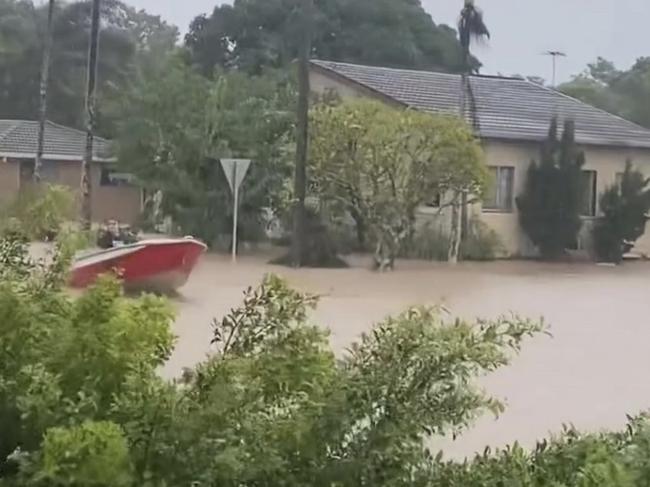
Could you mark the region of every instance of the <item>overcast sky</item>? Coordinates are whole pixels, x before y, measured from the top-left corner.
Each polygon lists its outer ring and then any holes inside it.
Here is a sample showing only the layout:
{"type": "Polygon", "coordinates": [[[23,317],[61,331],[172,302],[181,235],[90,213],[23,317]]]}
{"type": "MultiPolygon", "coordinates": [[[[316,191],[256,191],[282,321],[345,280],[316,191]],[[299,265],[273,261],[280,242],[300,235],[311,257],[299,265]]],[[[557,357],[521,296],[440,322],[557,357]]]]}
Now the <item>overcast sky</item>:
{"type": "MultiPolygon", "coordinates": [[[[477,4],[484,10],[485,19],[492,33],[492,40],[484,47],[477,47],[474,52],[484,64],[483,74],[512,74],[537,75],[551,80],[551,60],[540,53],[549,50],[562,50],[569,56],[558,63],[558,80],[564,80],[584,69],[587,63],[601,56],[614,61],[621,68],[628,68],[638,56],[650,55],[650,41],[646,25],[650,17],[650,0],[477,0],[477,4]]],[[[212,0],[126,0],[127,3],[160,15],[179,26],[184,33],[193,17],[199,13],[210,12],[218,1],[212,0]]],[[[463,0],[421,0],[436,23],[455,24],[463,0]]]]}

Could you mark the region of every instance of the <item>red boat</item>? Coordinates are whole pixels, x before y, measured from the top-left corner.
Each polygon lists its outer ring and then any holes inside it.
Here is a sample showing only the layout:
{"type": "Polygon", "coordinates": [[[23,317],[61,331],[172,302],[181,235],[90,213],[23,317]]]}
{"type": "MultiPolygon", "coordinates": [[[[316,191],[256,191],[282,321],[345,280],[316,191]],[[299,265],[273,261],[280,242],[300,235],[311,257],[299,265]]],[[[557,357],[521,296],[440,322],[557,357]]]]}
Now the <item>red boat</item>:
{"type": "Polygon", "coordinates": [[[111,272],[119,275],[127,289],[136,289],[169,292],[177,289],[186,283],[199,258],[207,248],[204,244],[192,238],[176,239],[145,240],[132,244],[113,248],[86,255],[77,259],[73,265],[70,280],[71,287],[83,288],[92,285],[100,275],[111,272]]]}

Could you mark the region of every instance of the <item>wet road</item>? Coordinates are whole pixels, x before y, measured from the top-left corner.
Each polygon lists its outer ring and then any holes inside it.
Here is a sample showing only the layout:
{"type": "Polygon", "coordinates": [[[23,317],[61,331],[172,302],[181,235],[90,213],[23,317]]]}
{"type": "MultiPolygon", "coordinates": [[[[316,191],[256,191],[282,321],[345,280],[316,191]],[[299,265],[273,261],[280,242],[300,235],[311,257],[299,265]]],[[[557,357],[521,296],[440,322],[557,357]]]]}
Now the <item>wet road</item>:
{"type": "Polygon", "coordinates": [[[526,343],[522,353],[511,366],[483,379],[481,383],[490,393],[505,400],[508,410],[498,419],[483,417],[472,430],[455,442],[438,441],[448,455],[457,457],[483,450],[486,445],[501,446],[515,441],[532,446],[535,440],[560,431],[563,423],[572,423],[581,429],[594,430],[621,427],[625,422],[625,414],[650,409],[650,382],[646,379],[650,368],[650,264],[636,263],[617,268],[599,267],[592,264],[542,264],[527,262],[504,262],[484,264],[463,264],[454,269],[442,264],[400,262],[394,273],[378,274],[368,271],[366,259],[355,262],[355,267],[343,270],[292,270],[266,265],[267,257],[245,257],[235,266],[226,257],[207,255],[175,301],[179,313],[174,332],[179,336],[177,350],[163,372],[168,378],[201,360],[209,351],[212,318],[222,316],[241,302],[243,290],[260,282],[265,273],[274,272],[287,278],[294,287],[324,296],[313,320],[331,329],[331,342],[339,354],[375,322],[415,304],[444,304],[456,315],[469,318],[478,316],[492,318],[511,311],[533,318],[544,317],[551,328],[552,338],[542,336],[526,343]]]}

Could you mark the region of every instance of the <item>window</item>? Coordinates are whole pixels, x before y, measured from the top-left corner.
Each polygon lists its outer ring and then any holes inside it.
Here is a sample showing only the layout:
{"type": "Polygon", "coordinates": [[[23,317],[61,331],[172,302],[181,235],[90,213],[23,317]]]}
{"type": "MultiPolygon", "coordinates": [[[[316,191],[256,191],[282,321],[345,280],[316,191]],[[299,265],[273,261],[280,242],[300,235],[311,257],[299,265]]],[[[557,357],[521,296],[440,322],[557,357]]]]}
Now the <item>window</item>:
{"type": "Polygon", "coordinates": [[[132,176],[126,173],[122,173],[110,168],[102,167],[101,171],[100,182],[100,186],[127,186],[132,184],[132,176]]]}
{"type": "MultiPolygon", "coordinates": [[[[48,183],[59,183],[59,173],[60,163],[55,161],[43,160],[41,164],[41,168],[40,173],[42,181],[48,183]]],[[[35,160],[22,160],[20,164],[20,178],[22,183],[29,182],[33,179],[35,163],[35,160]]]]}
{"type": "Polygon", "coordinates": [[[592,170],[584,170],[581,175],[581,194],[582,198],[581,205],[581,215],[584,216],[591,217],[596,216],[597,206],[597,172],[592,170]]]}
{"type": "Polygon", "coordinates": [[[51,183],[55,183],[59,182],[59,171],[60,163],[52,161],[43,161],[41,169],[41,177],[42,181],[51,183]]]}
{"type": "Polygon", "coordinates": [[[508,166],[489,167],[492,176],[492,180],[484,195],[483,206],[483,210],[510,212],[513,208],[514,167],[508,166]]]}

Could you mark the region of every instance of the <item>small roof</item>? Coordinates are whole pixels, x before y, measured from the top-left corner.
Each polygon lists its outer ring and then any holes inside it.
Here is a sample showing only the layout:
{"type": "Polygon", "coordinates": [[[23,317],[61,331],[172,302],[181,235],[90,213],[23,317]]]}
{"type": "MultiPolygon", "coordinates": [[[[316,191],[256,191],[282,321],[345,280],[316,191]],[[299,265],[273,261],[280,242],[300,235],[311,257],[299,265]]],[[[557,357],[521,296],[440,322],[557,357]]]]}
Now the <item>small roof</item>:
{"type": "MultiPolygon", "coordinates": [[[[39,125],[37,121],[17,120],[0,120],[0,157],[27,158],[36,158],[39,125]]],[[[84,132],[47,121],[44,136],[44,159],[64,161],[82,161],[85,152],[86,136],[84,132]]],[[[110,142],[102,137],[94,137],[94,161],[105,162],[113,160],[110,154],[110,142]]]]}
{"type": "MultiPolygon", "coordinates": [[[[557,91],[523,79],[492,76],[472,75],[469,79],[476,109],[476,119],[466,110],[465,118],[477,128],[478,135],[484,138],[529,141],[540,141],[546,138],[551,120],[555,114],[561,120],[571,119],[575,121],[577,142],[583,144],[616,147],[650,148],[650,130],[612,114],[591,106],[557,91]]],[[[460,109],[460,97],[461,75],[455,74],[376,67],[317,60],[313,60],[312,66],[324,73],[344,81],[355,83],[377,95],[394,101],[404,106],[424,111],[458,113],[460,109]]]]}

